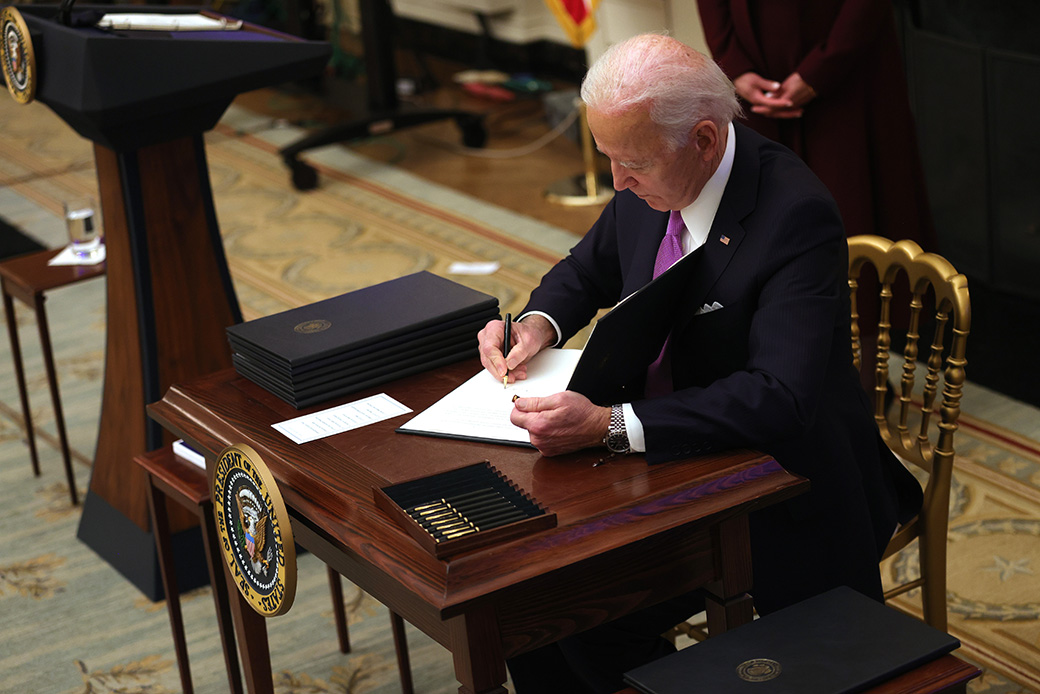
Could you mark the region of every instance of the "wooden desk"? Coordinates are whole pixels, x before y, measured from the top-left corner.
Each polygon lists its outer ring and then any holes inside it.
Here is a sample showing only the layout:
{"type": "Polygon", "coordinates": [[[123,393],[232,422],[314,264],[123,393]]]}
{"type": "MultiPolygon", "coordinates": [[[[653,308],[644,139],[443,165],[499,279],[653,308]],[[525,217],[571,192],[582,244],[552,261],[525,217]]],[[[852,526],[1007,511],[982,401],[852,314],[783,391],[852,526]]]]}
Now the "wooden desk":
{"type": "MultiPolygon", "coordinates": [[[[708,599],[709,628],[713,634],[751,619],[751,571],[747,513],[805,491],[809,482],[788,473],[769,457],[744,450],[650,467],[640,455],[625,456],[594,467],[600,452],[585,452],[546,460],[533,449],[397,434],[393,432],[410,414],[306,444],[296,445],[269,425],[303,414],[229,369],[171,389],[147,410],[153,418],[206,454],[210,465],[226,444],[245,443],[253,447],[273,473],[290,513],[296,541],[452,652],[461,694],[504,694],[505,659],[693,589],[704,588],[708,599]],[[486,460],[558,517],[558,527],[510,542],[437,561],[375,504],[373,489],[486,460]]],[[[349,402],[382,391],[419,413],[481,368],[473,359],[349,397],[349,402]]],[[[264,621],[238,596],[232,606],[249,692],[273,692],[264,621]]]]}
{"type": "MultiPolygon", "coordinates": [[[[981,669],[967,663],[952,655],[946,655],[924,664],[910,671],[869,689],[864,694],[965,694],[968,682],[981,674],[981,669]]],[[[638,689],[626,688],[616,694],[639,694],[638,689]]],[[[691,682],[696,682],[696,675],[691,673],[691,682]]]]}

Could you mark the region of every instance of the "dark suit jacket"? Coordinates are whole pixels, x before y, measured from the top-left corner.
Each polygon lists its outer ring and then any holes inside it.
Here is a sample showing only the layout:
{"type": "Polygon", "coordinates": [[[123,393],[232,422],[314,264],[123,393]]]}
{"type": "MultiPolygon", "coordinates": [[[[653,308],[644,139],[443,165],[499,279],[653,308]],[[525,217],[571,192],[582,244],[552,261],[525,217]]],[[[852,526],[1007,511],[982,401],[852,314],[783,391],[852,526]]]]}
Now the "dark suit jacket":
{"type": "MultiPolygon", "coordinates": [[[[634,409],[645,429],[648,462],[656,463],[729,448],[754,448],[770,454],[787,469],[811,480],[811,492],[751,518],[757,606],[762,613],[844,583],[880,598],[879,556],[897,523],[920,506],[920,487],[883,444],[851,360],[846,239],[838,212],[827,189],[793,153],[738,124],[735,160],[730,178],[705,245],[684,295],[677,298],[670,342],[675,393],[665,397],[642,399],[639,383],[630,389],[634,409]],[[715,301],[723,308],[697,316],[697,308],[715,301]]],[[[648,282],[667,218],[627,191],[616,194],[588,234],[544,277],[525,310],[541,310],[557,319],[566,339],[589,322],[599,308],[610,306],[648,282]]]]}

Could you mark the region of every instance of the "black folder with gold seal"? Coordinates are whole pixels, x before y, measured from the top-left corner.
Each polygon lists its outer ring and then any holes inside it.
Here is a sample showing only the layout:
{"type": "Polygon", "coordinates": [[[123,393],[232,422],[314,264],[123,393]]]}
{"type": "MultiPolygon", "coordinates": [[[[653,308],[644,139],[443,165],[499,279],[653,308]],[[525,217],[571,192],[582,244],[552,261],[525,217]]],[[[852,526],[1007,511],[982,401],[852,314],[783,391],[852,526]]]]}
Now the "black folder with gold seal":
{"type": "Polygon", "coordinates": [[[647,694],[688,694],[691,690],[718,694],[844,694],[860,692],[958,648],[959,640],[899,611],[879,603],[847,587],[839,587],[625,673],[625,682],[647,694]]]}
{"type": "Polygon", "coordinates": [[[268,355],[276,362],[294,370],[325,357],[344,355],[399,338],[408,338],[421,330],[438,327],[453,319],[497,309],[497,298],[428,272],[423,271],[343,294],[335,297],[232,326],[227,329],[229,339],[237,346],[268,355]]]}
{"type": "Polygon", "coordinates": [[[229,327],[227,332],[236,371],[296,407],[306,407],[382,383],[477,355],[477,333],[490,320],[499,317],[497,298],[425,271],[416,273],[317,302],[229,327]]]}

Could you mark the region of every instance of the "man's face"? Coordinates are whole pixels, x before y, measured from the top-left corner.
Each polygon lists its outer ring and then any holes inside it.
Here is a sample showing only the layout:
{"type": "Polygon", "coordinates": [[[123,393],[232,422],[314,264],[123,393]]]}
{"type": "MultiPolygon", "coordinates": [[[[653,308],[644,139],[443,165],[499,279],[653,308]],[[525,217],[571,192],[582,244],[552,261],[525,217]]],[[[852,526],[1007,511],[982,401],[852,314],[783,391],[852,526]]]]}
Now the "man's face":
{"type": "MultiPolygon", "coordinates": [[[[614,186],[617,191],[629,189],[655,210],[664,211],[681,209],[693,202],[713,172],[712,157],[704,157],[703,142],[692,134],[686,146],[671,152],[662,136],[660,127],[651,121],[645,108],[637,108],[621,114],[608,114],[590,109],[587,114],[588,123],[599,150],[610,159],[614,186]]],[[[706,121],[695,127],[695,131],[702,126],[706,121]]]]}

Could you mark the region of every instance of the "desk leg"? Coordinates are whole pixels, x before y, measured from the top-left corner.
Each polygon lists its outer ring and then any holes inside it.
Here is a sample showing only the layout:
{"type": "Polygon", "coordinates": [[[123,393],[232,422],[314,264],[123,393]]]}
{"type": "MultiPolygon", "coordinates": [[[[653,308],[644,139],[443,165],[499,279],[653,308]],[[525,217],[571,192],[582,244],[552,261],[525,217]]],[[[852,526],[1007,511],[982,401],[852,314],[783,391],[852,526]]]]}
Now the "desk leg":
{"type": "Polygon", "coordinates": [[[721,579],[705,587],[707,622],[709,636],[714,636],[740,625],[748,623],[753,620],[753,601],[747,593],[752,585],[752,574],[749,527],[747,515],[741,516],[724,521],[713,529],[714,543],[718,553],[721,579]]]}
{"type": "Polygon", "coordinates": [[[401,682],[402,694],[414,694],[414,690],[410,666],[410,660],[408,650],[404,619],[390,609],[391,624],[401,682]]]}
{"type": "Polygon", "coordinates": [[[750,596],[746,594],[721,603],[708,593],[706,597],[707,626],[709,636],[715,636],[735,627],[748,623],[753,620],[753,602],[750,596]]]}
{"type": "Polygon", "coordinates": [[[38,477],[41,473],[36,445],[32,420],[25,379],[24,367],[17,330],[13,299],[4,286],[3,293],[3,301],[11,347],[26,433],[34,475],[38,477]]]}
{"type": "Polygon", "coordinates": [[[216,611],[217,619],[230,690],[234,694],[244,694],[238,659],[235,649],[235,638],[228,586],[222,568],[224,561],[219,549],[219,536],[214,518],[212,501],[208,498],[202,501],[199,508],[203,542],[216,611]]]}
{"type": "Polygon", "coordinates": [[[41,294],[36,296],[35,306],[42,353],[47,374],[56,423],[72,505],[78,504],[78,496],[75,477],[72,469],[70,452],[61,403],[57,377],[45,309],[45,297],[41,294]]]}
{"type": "Polygon", "coordinates": [[[450,624],[452,651],[456,677],[460,683],[459,694],[505,694],[506,668],[495,611],[491,606],[453,618],[450,624]]]}
{"type": "Polygon", "coordinates": [[[342,591],[342,581],[339,573],[327,565],[327,573],[329,582],[336,628],[340,651],[345,654],[350,653],[351,648],[349,638],[349,633],[342,591]]]}
{"type": "Polygon", "coordinates": [[[242,596],[230,573],[227,563],[221,560],[230,600],[230,606],[238,642],[239,653],[245,673],[246,691],[250,694],[274,694],[274,690],[270,655],[265,618],[254,610],[242,596]]]}
{"type": "Polygon", "coordinates": [[[193,689],[178,588],[173,562],[165,493],[156,486],[153,480],[149,476],[149,503],[163,585],[172,632],[181,683],[184,694],[193,694],[193,689]]]}

